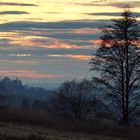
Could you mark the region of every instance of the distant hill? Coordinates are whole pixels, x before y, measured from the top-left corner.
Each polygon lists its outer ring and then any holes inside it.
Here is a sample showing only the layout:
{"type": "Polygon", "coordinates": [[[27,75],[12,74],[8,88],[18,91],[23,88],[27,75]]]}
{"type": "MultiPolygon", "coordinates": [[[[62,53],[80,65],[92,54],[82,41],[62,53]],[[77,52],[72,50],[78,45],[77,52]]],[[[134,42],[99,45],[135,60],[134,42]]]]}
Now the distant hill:
{"type": "MultiPolygon", "coordinates": [[[[51,91],[47,90],[43,88],[36,87],[32,87],[27,85],[23,85],[23,83],[17,78],[13,80],[7,77],[4,77],[0,82],[0,106],[18,107],[21,107],[23,104],[28,103],[28,106],[31,107],[34,103],[35,102],[44,102],[46,101],[49,94],[51,94],[51,91]]],[[[25,106],[27,106],[26,104],[25,106]]]]}

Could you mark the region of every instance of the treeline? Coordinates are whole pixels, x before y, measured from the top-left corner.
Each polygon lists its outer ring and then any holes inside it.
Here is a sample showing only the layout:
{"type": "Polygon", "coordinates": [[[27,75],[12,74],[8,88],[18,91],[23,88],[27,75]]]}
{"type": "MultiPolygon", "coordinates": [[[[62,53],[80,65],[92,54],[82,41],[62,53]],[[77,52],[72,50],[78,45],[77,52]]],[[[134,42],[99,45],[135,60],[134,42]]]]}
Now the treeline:
{"type": "MultiPolygon", "coordinates": [[[[121,123],[121,121],[118,115],[117,111],[115,107],[110,100],[104,96],[105,92],[100,84],[97,85],[96,81],[92,80],[91,81],[86,79],[78,80],[67,81],[63,83],[62,83],[60,87],[54,90],[50,91],[48,91],[42,88],[35,88],[27,86],[22,84],[21,80],[16,79],[12,80],[7,77],[6,77],[0,81],[0,88],[1,92],[0,97],[0,103],[1,107],[19,108],[22,109],[37,110],[45,112],[47,112],[49,116],[54,119],[59,119],[63,121],[80,121],[95,120],[96,118],[101,119],[108,121],[121,123]],[[15,106],[12,106],[14,102],[15,106]]],[[[140,112],[137,112],[137,117],[135,114],[135,121],[133,118],[131,122],[133,124],[138,124],[139,122],[139,118],[140,112]]]]}
{"type": "Polygon", "coordinates": [[[48,100],[48,106],[49,112],[51,112],[55,116],[59,116],[59,117],[68,121],[75,120],[75,121],[79,121],[83,120],[90,119],[97,117],[97,116],[101,118],[110,118],[110,111],[107,105],[103,102],[101,96],[99,99],[98,93],[96,90],[96,88],[92,83],[91,81],[84,79],[80,81],[74,80],[65,82],[56,90],[53,93],[48,100]]]}
{"type": "Polygon", "coordinates": [[[36,88],[27,86],[22,84],[21,80],[17,79],[13,79],[13,80],[7,77],[4,77],[0,82],[0,104],[1,106],[19,108],[30,109],[46,111],[55,116],[62,119],[67,120],[83,120],[95,117],[95,116],[102,117],[110,118],[110,112],[109,108],[102,99],[102,98],[103,97],[99,96],[97,88],[95,87],[91,81],[85,79],[81,80],[74,80],[65,82],[57,89],[50,91],[48,91],[42,88],[36,88]],[[13,105],[13,101],[15,105],[14,107],[13,105]]]}

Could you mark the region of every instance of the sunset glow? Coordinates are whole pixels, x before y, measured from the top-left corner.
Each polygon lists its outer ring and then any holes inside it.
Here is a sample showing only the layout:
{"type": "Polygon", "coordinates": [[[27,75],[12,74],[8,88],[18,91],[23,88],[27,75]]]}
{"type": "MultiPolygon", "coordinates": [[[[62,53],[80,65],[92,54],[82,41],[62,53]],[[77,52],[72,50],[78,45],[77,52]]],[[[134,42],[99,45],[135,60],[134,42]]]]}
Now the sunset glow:
{"type": "Polygon", "coordinates": [[[2,0],[0,3],[0,60],[0,67],[3,67],[0,71],[1,77],[6,76],[15,77],[19,77],[28,83],[40,82],[43,79],[46,84],[49,83],[48,79],[53,79],[51,82],[54,83],[60,83],[66,80],[82,77],[82,78],[86,77],[87,78],[91,77],[91,73],[89,71],[90,67],[88,64],[90,59],[95,57],[96,50],[99,46],[101,42],[100,38],[101,34],[101,28],[109,24],[111,19],[120,17],[120,13],[124,10],[124,8],[130,7],[133,12],[138,16],[138,20],[140,20],[140,1],[138,0],[85,0],[39,0],[26,0],[22,1],[16,0],[2,0]]]}

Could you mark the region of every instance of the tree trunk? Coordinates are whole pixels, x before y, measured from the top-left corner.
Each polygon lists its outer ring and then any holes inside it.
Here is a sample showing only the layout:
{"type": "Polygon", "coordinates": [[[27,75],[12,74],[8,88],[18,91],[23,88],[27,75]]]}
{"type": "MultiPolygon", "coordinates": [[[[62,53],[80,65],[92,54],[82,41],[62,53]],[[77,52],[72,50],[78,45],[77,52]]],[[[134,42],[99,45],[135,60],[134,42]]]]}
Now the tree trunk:
{"type": "Polygon", "coordinates": [[[125,40],[126,38],[125,42],[126,40],[125,44],[126,42],[125,47],[125,51],[126,49],[125,54],[125,60],[126,64],[125,62],[126,66],[125,68],[126,74],[126,103],[125,116],[125,120],[124,124],[126,124],[127,125],[129,121],[129,115],[128,117],[129,107],[129,53],[128,49],[129,45],[128,36],[128,28],[127,24],[128,20],[128,17],[126,17],[125,33],[125,40]]]}

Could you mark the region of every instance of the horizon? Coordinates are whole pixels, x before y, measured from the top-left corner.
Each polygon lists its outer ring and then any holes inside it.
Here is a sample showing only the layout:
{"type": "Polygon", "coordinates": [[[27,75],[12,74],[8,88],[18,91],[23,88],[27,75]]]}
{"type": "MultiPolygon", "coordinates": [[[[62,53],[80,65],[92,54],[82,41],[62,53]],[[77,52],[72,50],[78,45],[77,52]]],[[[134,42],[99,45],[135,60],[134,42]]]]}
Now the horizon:
{"type": "MultiPolygon", "coordinates": [[[[83,0],[77,0],[76,2],[73,0],[68,1],[66,0],[53,0],[49,1],[39,0],[33,0],[21,2],[18,0],[2,0],[0,3],[1,10],[0,13],[1,16],[0,21],[0,63],[0,76],[2,77],[6,76],[11,77],[18,77],[22,80],[24,84],[33,85],[38,85],[44,87],[51,88],[51,85],[56,86],[56,87],[65,81],[75,79],[75,78],[80,79],[85,78],[90,79],[94,72],[89,72],[90,67],[89,62],[92,57],[94,57],[96,50],[99,47],[100,41],[101,32],[99,28],[109,24],[111,19],[120,17],[120,13],[122,13],[125,7],[130,7],[133,13],[139,14],[140,2],[139,0],[116,0],[88,0],[84,3],[83,0]]],[[[138,21],[140,19],[138,15],[138,21]]]]}

